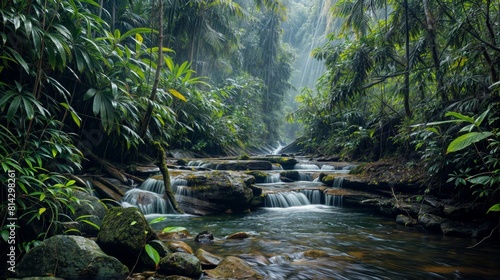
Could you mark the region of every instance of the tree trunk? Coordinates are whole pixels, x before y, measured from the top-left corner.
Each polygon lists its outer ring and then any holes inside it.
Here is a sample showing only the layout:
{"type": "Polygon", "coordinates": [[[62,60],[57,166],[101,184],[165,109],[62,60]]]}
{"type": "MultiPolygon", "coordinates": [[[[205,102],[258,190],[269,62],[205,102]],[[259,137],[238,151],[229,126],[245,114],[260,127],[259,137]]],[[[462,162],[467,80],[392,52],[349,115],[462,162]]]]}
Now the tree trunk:
{"type": "Polygon", "coordinates": [[[158,54],[158,59],[154,82],[150,96],[150,102],[147,107],[145,114],[141,122],[140,130],[139,135],[143,140],[146,135],[153,111],[153,107],[152,103],[156,100],[157,90],[158,88],[163,61],[163,40],[164,36],[163,31],[163,1],[161,0],[159,2],[159,38],[158,47],[159,45],[158,54]]]}
{"type": "Polygon", "coordinates": [[[410,87],[410,50],[409,45],[410,41],[409,30],[408,5],[408,0],[404,0],[405,20],[405,30],[406,36],[405,48],[406,62],[406,66],[404,78],[404,103],[405,113],[407,118],[411,118],[412,113],[410,107],[409,103],[410,87]]]}
{"type": "Polygon", "coordinates": [[[448,101],[446,94],[442,87],[443,83],[442,72],[441,74],[440,64],[439,53],[437,48],[435,26],[434,25],[434,19],[432,15],[428,0],[423,0],[423,4],[426,21],[426,29],[429,35],[430,47],[434,66],[436,75],[436,87],[438,96],[440,96],[442,101],[444,102],[448,101]]]}
{"type": "Polygon", "coordinates": [[[169,172],[167,167],[166,156],[165,150],[163,148],[159,142],[155,142],[154,144],[157,150],[158,155],[157,158],[157,164],[159,167],[162,174],[164,183],[165,193],[167,197],[171,203],[175,211],[182,214],[185,212],[181,209],[180,209],[175,198],[175,195],[171,187],[170,177],[169,172]]]}

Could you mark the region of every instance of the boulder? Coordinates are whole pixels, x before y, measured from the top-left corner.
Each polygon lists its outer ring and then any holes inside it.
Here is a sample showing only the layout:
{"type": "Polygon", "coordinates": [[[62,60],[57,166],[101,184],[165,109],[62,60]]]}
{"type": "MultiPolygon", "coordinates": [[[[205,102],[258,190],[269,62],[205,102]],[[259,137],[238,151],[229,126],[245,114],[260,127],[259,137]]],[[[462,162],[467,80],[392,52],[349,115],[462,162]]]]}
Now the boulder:
{"type": "Polygon", "coordinates": [[[128,268],[115,258],[104,253],[94,241],[80,236],[57,235],[47,239],[40,245],[30,250],[21,260],[16,268],[16,277],[20,278],[25,277],[44,276],[51,275],[66,279],[103,279],[101,280],[114,279],[121,280],[126,278],[129,272],[128,268]]]}
{"type": "Polygon", "coordinates": [[[77,221],[76,228],[80,231],[82,235],[91,236],[96,236],[102,223],[102,220],[106,214],[107,210],[103,203],[96,197],[88,193],[80,191],[75,191],[73,195],[80,200],[79,203],[74,202],[69,205],[75,210],[75,213],[70,215],[72,219],[77,221]],[[88,223],[82,221],[88,221],[88,223]]]}
{"type": "Polygon", "coordinates": [[[186,196],[180,199],[180,204],[187,213],[191,213],[196,211],[186,211],[192,209],[197,209],[198,204],[189,204],[190,200],[196,202],[199,200],[204,201],[208,204],[204,208],[204,212],[208,214],[214,214],[223,212],[228,210],[241,211],[248,209],[250,200],[253,198],[253,190],[249,187],[255,180],[253,176],[248,175],[235,172],[219,171],[213,171],[211,172],[197,172],[186,175],[180,179],[186,179],[187,184],[191,191],[191,199],[186,196]],[[212,208],[214,212],[209,212],[212,208]]]}
{"type": "Polygon", "coordinates": [[[161,259],[158,272],[169,275],[177,275],[190,277],[197,278],[201,275],[202,271],[200,260],[197,259],[194,255],[180,252],[176,252],[165,257],[161,259]]]}
{"type": "Polygon", "coordinates": [[[129,267],[133,267],[143,248],[148,242],[156,238],[155,233],[140,210],[134,207],[127,208],[115,207],[110,209],[103,219],[102,226],[97,238],[97,242],[104,252],[117,258],[129,267]]]}
{"type": "Polygon", "coordinates": [[[284,171],[280,172],[280,177],[281,181],[286,182],[290,182],[299,181],[300,179],[300,174],[298,171],[294,171],[288,170],[289,171],[284,171]]]}
{"type": "Polygon", "coordinates": [[[255,279],[264,279],[262,275],[261,275],[246,262],[239,258],[232,256],[228,256],[222,260],[218,266],[214,269],[204,271],[209,278],[216,279],[248,279],[246,280],[255,279]]]}
{"type": "Polygon", "coordinates": [[[217,161],[213,163],[213,169],[218,170],[231,170],[235,171],[254,170],[272,170],[273,167],[271,162],[266,160],[229,160],[225,161],[217,161]]]}
{"type": "Polygon", "coordinates": [[[440,233],[442,232],[441,228],[441,224],[445,222],[447,220],[444,218],[436,215],[425,213],[418,215],[418,220],[419,224],[421,224],[428,230],[432,232],[440,233]]]}
{"type": "Polygon", "coordinates": [[[194,254],[194,252],[192,248],[186,243],[182,241],[171,241],[166,244],[168,249],[173,252],[181,252],[190,254],[194,254]]]}
{"type": "Polygon", "coordinates": [[[195,256],[199,259],[201,264],[203,268],[207,269],[208,268],[214,268],[218,265],[219,265],[223,258],[221,257],[208,252],[200,248],[195,252],[195,256]]]}

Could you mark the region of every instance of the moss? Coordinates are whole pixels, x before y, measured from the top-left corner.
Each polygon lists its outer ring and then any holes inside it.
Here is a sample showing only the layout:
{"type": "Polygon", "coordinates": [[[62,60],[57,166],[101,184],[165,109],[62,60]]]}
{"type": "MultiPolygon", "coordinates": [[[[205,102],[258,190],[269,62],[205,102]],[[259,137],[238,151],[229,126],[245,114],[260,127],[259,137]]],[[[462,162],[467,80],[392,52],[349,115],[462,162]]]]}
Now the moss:
{"type": "Polygon", "coordinates": [[[333,186],[334,181],[336,176],[332,174],[328,174],[328,175],[322,173],[320,176],[320,181],[324,184],[328,186],[333,186]]]}

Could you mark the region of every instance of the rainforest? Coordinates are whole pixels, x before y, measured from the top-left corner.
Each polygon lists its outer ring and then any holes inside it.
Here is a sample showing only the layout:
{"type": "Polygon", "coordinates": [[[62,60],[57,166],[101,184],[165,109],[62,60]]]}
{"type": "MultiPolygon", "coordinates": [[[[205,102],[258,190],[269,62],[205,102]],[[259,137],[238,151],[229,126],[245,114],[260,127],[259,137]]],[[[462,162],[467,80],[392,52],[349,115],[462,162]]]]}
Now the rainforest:
{"type": "MultiPolygon", "coordinates": [[[[368,209],[390,209],[407,231],[401,241],[417,247],[418,234],[447,234],[443,227],[426,219],[443,214],[472,226],[467,238],[437,244],[450,252],[456,246],[482,249],[475,254],[497,259],[500,221],[500,5],[492,0],[36,0],[2,0],[0,6],[0,154],[2,262],[2,277],[54,276],[69,279],[147,279],[140,264],[159,275],[181,275],[190,279],[359,279],[376,273],[382,279],[450,277],[455,272],[455,279],[494,279],[500,269],[495,261],[487,264],[482,272],[473,270],[474,264],[458,262],[446,266],[457,268],[449,271],[425,263],[410,276],[389,265],[371,268],[377,257],[354,249],[364,246],[361,235],[333,250],[327,241],[305,251],[301,242],[315,242],[320,233],[298,240],[294,234],[317,227],[288,221],[284,212],[267,209],[292,207],[290,214],[304,220],[318,221],[318,231],[350,233],[339,224],[322,224],[334,215],[346,216],[346,227],[366,227],[369,236],[375,235],[383,221],[359,205],[370,205],[368,209]],[[74,242],[92,242],[99,258],[112,258],[109,267],[65,272],[57,267],[36,275],[19,272],[23,259],[48,242],[59,247],[74,242]],[[229,238],[255,240],[263,231],[282,237],[301,253],[287,251],[269,240],[268,248],[255,241],[246,247],[217,245],[212,248],[196,244],[213,244],[212,231],[229,238]],[[176,263],[175,254],[190,254],[188,249],[164,248],[164,231],[181,239],[191,237],[187,230],[199,234],[188,245],[219,253],[225,259],[214,264],[204,251],[194,257],[182,255],[183,264],[176,263]],[[117,220],[122,224],[144,227],[127,238],[140,247],[127,251],[111,252],[120,246],[103,233],[117,227],[117,220]],[[334,197],[351,196],[361,201],[350,213],[333,201],[334,197]],[[162,185],[158,195],[132,194],[131,190],[152,183],[162,185]],[[152,203],[156,198],[171,204],[151,212],[130,204],[152,203]],[[240,275],[223,273],[220,264],[249,268],[240,275]],[[83,204],[104,208],[100,215],[80,210],[83,204]],[[405,203],[433,207],[422,216],[422,206],[414,213],[405,203]],[[339,175],[356,193],[338,189],[339,175]],[[314,261],[326,257],[335,264],[330,267],[314,261]],[[243,225],[255,222],[256,226],[245,231],[243,225]],[[270,231],[277,224],[286,225],[279,231],[270,231]],[[359,267],[352,265],[358,260],[368,265],[359,267]],[[306,265],[296,267],[301,260],[312,261],[306,265]],[[131,208],[142,211],[135,213],[123,214],[131,208]],[[201,260],[200,269],[189,266],[201,260]],[[235,187],[227,195],[221,189],[235,187]],[[120,259],[121,255],[133,255],[132,259],[120,259]],[[289,201],[307,199],[304,204],[289,201]],[[230,233],[246,231],[235,237],[230,233]]],[[[390,255],[385,248],[383,256],[394,260],[403,256],[390,255]]],[[[431,250],[422,255],[427,259],[440,253],[431,250]]]]}

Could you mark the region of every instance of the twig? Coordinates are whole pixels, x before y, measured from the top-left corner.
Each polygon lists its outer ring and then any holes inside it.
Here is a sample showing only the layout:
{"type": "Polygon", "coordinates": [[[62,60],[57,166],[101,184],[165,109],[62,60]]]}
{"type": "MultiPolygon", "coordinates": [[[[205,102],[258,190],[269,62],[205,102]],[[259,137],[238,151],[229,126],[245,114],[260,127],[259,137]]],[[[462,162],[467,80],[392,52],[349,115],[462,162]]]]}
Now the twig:
{"type": "Polygon", "coordinates": [[[472,246],[467,247],[467,249],[475,248],[475,247],[479,245],[484,241],[492,236],[496,229],[498,229],[500,225],[497,225],[490,233],[489,235],[485,237],[480,241],[474,245],[472,246]]]}

